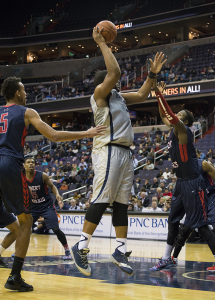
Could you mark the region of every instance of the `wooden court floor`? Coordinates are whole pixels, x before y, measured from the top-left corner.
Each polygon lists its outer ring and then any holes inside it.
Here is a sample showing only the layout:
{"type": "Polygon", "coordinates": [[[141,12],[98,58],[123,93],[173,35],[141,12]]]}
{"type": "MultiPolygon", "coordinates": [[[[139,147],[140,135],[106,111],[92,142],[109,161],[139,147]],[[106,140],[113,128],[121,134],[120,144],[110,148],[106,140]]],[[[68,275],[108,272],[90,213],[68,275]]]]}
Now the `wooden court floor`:
{"type": "MultiPolygon", "coordinates": [[[[137,240],[128,240],[128,250],[132,250],[131,265],[134,270],[134,275],[130,277],[124,273],[108,260],[109,254],[115,250],[115,239],[108,239],[92,238],[90,244],[90,249],[89,260],[92,270],[92,276],[86,277],[78,272],[73,261],[63,261],[64,250],[54,235],[39,235],[33,234],[22,274],[23,278],[30,284],[34,285],[34,292],[22,293],[5,290],[4,286],[5,282],[10,272],[10,269],[0,269],[0,300],[17,300],[22,299],[41,300],[82,299],[80,300],[111,299],[148,299],[152,300],[156,299],[171,299],[175,300],[192,299],[215,299],[215,274],[208,274],[206,268],[214,263],[215,259],[206,245],[200,244],[188,244],[184,248],[179,257],[179,263],[178,267],[158,272],[150,272],[149,269],[157,262],[157,258],[161,257],[165,247],[165,242],[137,240]]],[[[11,255],[14,251],[14,244],[3,255],[4,260],[11,266],[12,262],[11,255]]],[[[69,245],[71,246],[78,241],[78,237],[67,236],[69,245]]],[[[6,233],[0,232],[0,243],[6,233]]]]}

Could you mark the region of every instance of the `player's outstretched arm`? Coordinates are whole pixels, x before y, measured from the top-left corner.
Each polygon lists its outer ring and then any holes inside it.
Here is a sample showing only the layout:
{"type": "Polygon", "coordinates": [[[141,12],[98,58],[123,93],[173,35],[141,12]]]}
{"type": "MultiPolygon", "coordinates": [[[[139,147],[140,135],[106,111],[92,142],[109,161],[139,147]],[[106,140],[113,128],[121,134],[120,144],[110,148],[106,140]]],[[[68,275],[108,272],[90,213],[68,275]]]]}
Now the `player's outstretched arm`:
{"type": "Polygon", "coordinates": [[[52,192],[56,197],[56,200],[59,201],[63,201],[63,199],[60,195],[57,188],[51,181],[49,178],[49,176],[47,174],[43,173],[42,176],[44,184],[50,188],[52,192]]]}
{"type": "Polygon", "coordinates": [[[99,46],[101,50],[104,57],[105,63],[107,70],[107,75],[102,83],[96,87],[94,94],[94,97],[98,106],[101,107],[106,107],[107,105],[106,99],[108,95],[109,95],[111,91],[116,85],[121,76],[121,72],[120,68],[116,59],[106,44],[104,39],[101,33],[103,29],[102,27],[100,31],[99,32],[97,27],[94,27],[93,32],[93,37],[95,41],[99,46]]]}
{"type": "Polygon", "coordinates": [[[106,126],[101,125],[93,128],[93,127],[87,130],[88,131],[73,132],[61,131],[57,131],[55,130],[46,123],[42,121],[39,115],[35,110],[31,109],[27,109],[25,113],[25,123],[27,127],[30,123],[38,130],[38,131],[52,141],[57,142],[61,142],[70,141],[78,139],[81,139],[85,137],[94,137],[98,135],[103,135],[103,133],[106,129],[106,126]]]}
{"type": "Polygon", "coordinates": [[[143,102],[147,99],[151,90],[151,88],[153,84],[157,74],[159,73],[162,67],[165,63],[167,60],[166,58],[164,61],[164,55],[161,51],[161,53],[157,52],[155,56],[155,58],[153,62],[150,58],[150,66],[151,64],[150,72],[145,82],[141,88],[136,92],[127,93],[123,93],[122,96],[123,96],[125,100],[127,105],[130,105],[143,102]]]}
{"type": "Polygon", "coordinates": [[[214,165],[210,162],[206,161],[203,161],[202,164],[202,168],[205,173],[206,171],[208,175],[215,181],[215,169],[214,165]]]}
{"type": "Polygon", "coordinates": [[[186,128],[184,124],[172,111],[164,97],[162,93],[163,90],[165,86],[163,82],[162,81],[161,85],[157,85],[157,80],[155,80],[153,84],[153,88],[156,93],[156,96],[158,101],[160,114],[162,119],[165,124],[169,127],[173,126],[176,131],[178,135],[179,143],[182,144],[186,144],[187,142],[187,132],[186,128]]]}

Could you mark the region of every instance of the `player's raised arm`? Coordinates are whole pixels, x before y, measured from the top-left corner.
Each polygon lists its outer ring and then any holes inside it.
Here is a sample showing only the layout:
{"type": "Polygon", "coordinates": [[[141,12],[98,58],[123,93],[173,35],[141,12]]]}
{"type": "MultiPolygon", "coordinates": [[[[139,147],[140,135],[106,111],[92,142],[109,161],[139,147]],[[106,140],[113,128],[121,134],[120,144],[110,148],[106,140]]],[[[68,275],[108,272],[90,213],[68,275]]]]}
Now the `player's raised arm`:
{"type": "Polygon", "coordinates": [[[121,75],[121,71],[117,61],[115,57],[112,53],[108,47],[105,42],[105,40],[101,33],[102,29],[99,32],[97,27],[94,27],[93,32],[93,37],[95,41],[99,46],[101,50],[104,57],[105,63],[107,70],[107,74],[103,82],[97,86],[94,93],[94,97],[98,106],[102,107],[107,106],[106,99],[108,95],[109,95],[111,91],[116,85],[121,75]]]}
{"type": "Polygon", "coordinates": [[[147,99],[156,76],[160,71],[162,67],[166,61],[166,58],[164,61],[164,55],[162,52],[160,53],[157,52],[153,62],[150,58],[150,62],[151,66],[150,71],[146,80],[142,87],[136,92],[127,93],[123,93],[122,95],[125,100],[127,105],[130,105],[143,102],[147,99]]]}
{"type": "Polygon", "coordinates": [[[207,161],[203,161],[202,164],[202,168],[205,173],[206,171],[208,175],[215,181],[215,168],[212,163],[211,163],[207,161]]]}
{"type": "Polygon", "coordinates": [[[187,130],[184,123],[180,120],[179,116],[175,115],[172,111],[167,102],[162,94],[161,89],[162,91],[162,86],[159,90],[156,79],[153,85],[154,91],[156,92],[156,96],[158,101],[160,114],[163,121],[168,127],[171,127],[170,124],[174,127],[178,136],[179,142],[181,144],[186,144],[187,142],[187,130]]]}
{"type": "Polygon", "coordinates": [[[61,131],[57,131],[55,130],[46,123],[42,121],[39,115],[35,110],[31,109],[27,109],[25,113],[25,123],[27,127],[30,123],[38,130],[38,131],[49,139],[55,142],[62,142],[74,140],[79,139],[81,139],[85,137],[93,137],[98,135],[102,135],[106,128],[106,126],[99,125],[99,126],[92,128],[88,129],[87,131],[73,132],[61,131]]]}
{"type": "Polygon", "coordinates": [[[57,188],[49,178],[49,176],[47,174],[43,173],[42,175],[43,181],[46,185],[47,186],[51,189],[52,193],[56,196],[56,199],[59,203],[59,201],[63,201],[63,199],[60,195],[57,188]]]}

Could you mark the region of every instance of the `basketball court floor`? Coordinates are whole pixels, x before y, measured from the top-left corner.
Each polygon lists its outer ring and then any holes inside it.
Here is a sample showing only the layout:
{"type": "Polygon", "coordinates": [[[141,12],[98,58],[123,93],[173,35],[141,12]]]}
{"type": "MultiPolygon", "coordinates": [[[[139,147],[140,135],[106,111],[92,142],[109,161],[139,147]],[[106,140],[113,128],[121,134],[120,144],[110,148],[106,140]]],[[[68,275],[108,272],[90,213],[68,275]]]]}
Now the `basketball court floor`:
{"type": "MultiPolygon", "coordinates": [[[[73,261],[62,261],[64,251],[57,239],[54,235],[39,235],[33,234],[22,274],[26,282],[34,286],[34,292],[22,293],[7,290],[3,287],[11,269],[0,269],[0,300],[17,300],[21,299],[42,300],[80,299],[83,300],[107,300],[147,299],[180,300],[187,299],[192,300],[215,299],[215,274],[209,274],[206,270],[207,267],[212,265],[215,261],[207,245],[203,244],[187,244],[182,251],[179,257],[179,263],[178,267],[158,272],[150,272],[150,268],[157,262],[157,258],[161,257],[165,247],[165,242],[157,241],[135,240],[128,240],[128,250],[132,250],[130,262],[134,270],[134,275],[130,277],[108,260],[109,254],[113,252],[115,248],[115,240],[104,238],[92,238],[90,244],[90,249],[89,260],[92,270],[92,275],[89,277],[82,275],[76,268],[73,261]]],[[[11,254],[14,252],[14,244],[8,250],[3,253],[4,260],[9,263],[10,268],[12,264],[11,254]]],[[[70,247],[78,241],[79,237],[67,236],[70,247]]],[[[6,234],[6,232],[0,232],[0,243],[6,234]]]]}

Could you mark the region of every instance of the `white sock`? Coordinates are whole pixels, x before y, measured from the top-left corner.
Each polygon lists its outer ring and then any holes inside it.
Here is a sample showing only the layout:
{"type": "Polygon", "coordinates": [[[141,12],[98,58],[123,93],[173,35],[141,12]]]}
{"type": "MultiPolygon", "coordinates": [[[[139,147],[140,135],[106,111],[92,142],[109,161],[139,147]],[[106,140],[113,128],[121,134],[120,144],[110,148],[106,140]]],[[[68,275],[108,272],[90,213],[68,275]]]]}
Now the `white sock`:
{"type": "Polygon", "coordinates": [[[92,235],[82,232],[81,237],[79,241],[78,248],[80,250],[84,248],[88,248],[88,245],[92,236],[92,235]]]}
{"type": "Polygon", "coordinates": [[[0,256],[6,249],[0,245],[0,256]]]}
{"type": "Polygon", "coordinates": [[[173,246],[166,244],[166,248],[163,256],[162,259],[166,260],[167,259],[171,256],[171,251],[172,253],[173,246]]]}
{"type": "Polygon", "coordinates": [[[125,254],[127,251],[127,238],[116,238],[117,247],[116,248],[121,252],[125,254]]]}

